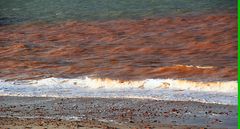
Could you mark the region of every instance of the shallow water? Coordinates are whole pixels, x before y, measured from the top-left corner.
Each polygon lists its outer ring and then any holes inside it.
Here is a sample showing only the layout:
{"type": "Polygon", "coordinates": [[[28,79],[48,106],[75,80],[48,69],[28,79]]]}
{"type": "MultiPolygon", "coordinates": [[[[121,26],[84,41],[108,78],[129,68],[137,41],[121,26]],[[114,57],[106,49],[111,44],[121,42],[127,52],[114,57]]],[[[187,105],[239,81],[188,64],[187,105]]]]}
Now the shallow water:
{"type": "Polygon", "coordinates": [[[1,45],[0,50],[0,66],[1,70],[0,77],[8,79],[32,79],[50,77],[66,77],[93,76],[127,80],[132,79],[167,78],[183,79],[199,81],[224,81],[237,79],[237,30],[236,15],[229,13],[214,15],[214,14],[189,17],[160,18],[143,20],[116,20],[101,22],[97,21],[91,22],[84,22],[74,21],[62,22],[55,24],[28,24],[8,26],[1,27],[0,36],[1,45]]]}

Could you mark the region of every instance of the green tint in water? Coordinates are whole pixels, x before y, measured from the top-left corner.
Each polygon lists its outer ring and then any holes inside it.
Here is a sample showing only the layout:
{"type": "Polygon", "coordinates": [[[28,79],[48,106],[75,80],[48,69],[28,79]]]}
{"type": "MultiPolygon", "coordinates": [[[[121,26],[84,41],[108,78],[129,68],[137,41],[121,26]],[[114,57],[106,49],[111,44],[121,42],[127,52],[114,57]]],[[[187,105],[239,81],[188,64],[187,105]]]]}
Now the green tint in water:
{"type": "Polygon", "coordinates": [[[0,23],[7,22],[11,23],[11,22],[27,21],[31,22],[34,21],[46,21],[73,20],[100,20],[123,19],[135,19],[147,17],[172,16],[171,15],[193,14],[212,11],[225,10],[230,10],[236,8],[237,0],[0,0],[0,23]]]}

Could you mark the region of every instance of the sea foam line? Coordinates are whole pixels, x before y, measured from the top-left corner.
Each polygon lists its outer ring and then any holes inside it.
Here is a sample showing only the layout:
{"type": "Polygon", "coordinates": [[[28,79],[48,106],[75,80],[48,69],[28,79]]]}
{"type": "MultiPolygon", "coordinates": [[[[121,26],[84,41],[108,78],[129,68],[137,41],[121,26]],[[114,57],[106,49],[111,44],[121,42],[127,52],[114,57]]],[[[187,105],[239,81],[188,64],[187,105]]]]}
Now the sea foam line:
{"type": "Polygon", "coordinates": [[[210,103],[230,104],[237,105],[237,81],[213,82],[197,82],[185,80],[163,79],[156,79],[134,80],[129,81],[113,80],[108,78],[104,79],[97,78],[83,77],[69,79],[65,78],[49,78],[37,80],[33,80],[11,81],[0,80],[0,95],[5,96],[25,96],[48,97],[110,97],[114,98],[118,97],[125,98],[141,98],[165,100],[188,101],[194,101],[210,103]]]}

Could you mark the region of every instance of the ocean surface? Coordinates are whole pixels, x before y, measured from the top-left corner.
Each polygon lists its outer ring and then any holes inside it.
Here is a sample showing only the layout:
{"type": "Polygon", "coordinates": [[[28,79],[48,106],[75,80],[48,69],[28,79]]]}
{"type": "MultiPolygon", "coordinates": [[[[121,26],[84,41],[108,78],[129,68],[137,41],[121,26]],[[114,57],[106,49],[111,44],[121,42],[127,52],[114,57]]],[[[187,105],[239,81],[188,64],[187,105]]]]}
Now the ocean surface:
{"type": "Polygon", "coordinates": [[[76,20],[86,21],[93,20],[102,20],[129,19],[135,19],[150,18],[166,16],[172,16],[190,14],[196,14],[212,12],[212,11],[217,12],[227,10],[232,10],[236,9],[237,0],[200,0],[160,0],[70,0],[72,1],[64,0],[23,0],[0,0],[0,24],[7,24],[27,22],[40,22],[44,21],[51,22],[55,21],[76,20]]]}
{"type": "Polygon", "coordinates": [[[26,0],[0,0],[0,96],[27,96],[70,97],[114,97],[166,100],[187,101],[195,101],[209,103],[229,104],[237,105],[237,16],[236,12],[237,0],[138,0],[26,0]]]}

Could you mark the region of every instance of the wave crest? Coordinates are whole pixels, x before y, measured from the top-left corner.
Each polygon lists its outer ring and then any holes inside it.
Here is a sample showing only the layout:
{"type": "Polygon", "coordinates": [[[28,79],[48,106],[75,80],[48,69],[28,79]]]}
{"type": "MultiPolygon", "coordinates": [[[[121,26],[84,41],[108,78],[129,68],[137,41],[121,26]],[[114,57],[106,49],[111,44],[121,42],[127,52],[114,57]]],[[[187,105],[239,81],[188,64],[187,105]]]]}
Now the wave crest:
{"type": "Polygon", "coordinates": [[[107,78],[103,79],[99,78],[83,77],[78,78],[69,79],[63,78],[49,78],[38,80],[7,81],[1,80],[0,83],[0,95],[13,96],[33,96],[42,97],[40,96],[49,97],[110,97],[139,98],[144,98],[162,100],[192,101],[205,102],[209,103],[232,104],[237,105],[237,81],[215,82],[197,82],[185,80],[163,79],[156,79],[134,80],[126,81],[118,80],[114,80],[107,78]]]}

